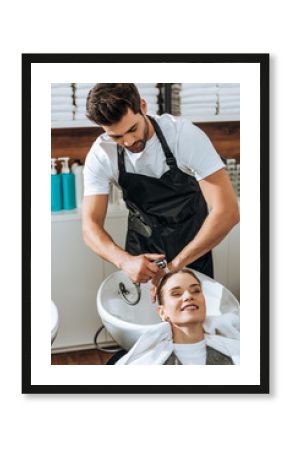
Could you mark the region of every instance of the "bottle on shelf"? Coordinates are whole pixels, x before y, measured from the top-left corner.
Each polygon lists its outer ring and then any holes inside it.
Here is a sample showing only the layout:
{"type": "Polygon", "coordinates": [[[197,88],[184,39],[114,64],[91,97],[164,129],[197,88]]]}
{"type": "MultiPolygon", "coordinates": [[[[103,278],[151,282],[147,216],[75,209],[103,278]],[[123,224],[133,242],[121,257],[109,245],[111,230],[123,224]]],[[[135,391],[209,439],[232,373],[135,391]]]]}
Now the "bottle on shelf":
{"type": "Polygon", "coordinates": [[[68,162],[70,158],[68,157],[57,158],[61,161],[62,166],[61,175],[62,180],[63,200],[63,209],[68,210],[75,209],[76,207],[75,184],[75,175],[72,173],[70,171],[68,162]]]}
{"type": "Polygon", "coordinates": [[[75,190],[76,204],[77,208],[81,208],[82,201],[83,197],[84,188],[83,177],[83,167],[80,160],[74,160],[76,161],[72,164],[71,169],[72,172],[75,176],[75,190]]]}
{"type": "Polygon", "coordinates": [[[62,194],[62,176],[57,172],[56,165],[56,158],[52,158],[51,161],[51,212],[55,212],[59,211],[63,209],[62,194]]]}

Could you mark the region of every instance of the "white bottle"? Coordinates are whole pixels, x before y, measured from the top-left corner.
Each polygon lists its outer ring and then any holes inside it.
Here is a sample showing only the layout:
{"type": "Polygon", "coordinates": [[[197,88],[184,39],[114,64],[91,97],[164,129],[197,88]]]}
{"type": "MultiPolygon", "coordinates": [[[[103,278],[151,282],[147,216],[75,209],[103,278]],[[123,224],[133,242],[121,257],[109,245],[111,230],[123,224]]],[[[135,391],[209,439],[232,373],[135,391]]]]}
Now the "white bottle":
{"type": "Polygon", "coordinates": [[[57,158],[61,161],[62,166],[61,175],[62,180],[63,196],[63,208],[66,210],[71,210],[76,208],[75,187],[75,175],[71,172],[70,171],[68,162],[70,158],[68,157],[57,158]]]}
{"type": "Polygon", "coordinates": [[[79,164],[78,165],[79,159],[77,163],[77,161],[72,164],[71,169],[75,176],[75,180],[76,200],[76,204],[77,208],[81,208],[84,190],[83,175],[83,166],[79,164]]]}

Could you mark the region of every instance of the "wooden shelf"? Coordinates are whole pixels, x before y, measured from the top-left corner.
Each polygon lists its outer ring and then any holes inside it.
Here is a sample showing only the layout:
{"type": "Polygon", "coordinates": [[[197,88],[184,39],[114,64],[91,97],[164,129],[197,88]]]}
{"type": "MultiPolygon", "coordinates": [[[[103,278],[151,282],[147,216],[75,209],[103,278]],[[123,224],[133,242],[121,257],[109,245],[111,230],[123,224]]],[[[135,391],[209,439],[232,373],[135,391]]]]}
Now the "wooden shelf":
{"type": "Polygon", "coordinates": [[[239,116],[221,115],[213,115],[215,116],[211,116],[200,118],[200,116],[195,118],[196,117],[181,116],[185,118],[186,118],[190,120],[194,123],[210,123],[229,122],[239,122],[240,120],[239,116]]]}
{"type": "MultiPolygon", "coordinates": [[[[202,123],[231,122],[240,122],[240,116],[223,115],[217,114],[219,115],[208,116],[201,118],[199,116],[195,117],[182,115],[177,117],[183,117],[188,119],[195,123],[202,123]]],[[[71,120],[73,121],[61,122],[52,122],[51,129],[77,128],[98,128],[98,126],[90,121],[89,120],[77,121],[71,120]]]]}
{"type": "Polygon", "coordinates": [[[215,148],[220,155],[225,158],[236,158],[239,162],[240,156],[240,121],[221,121],[219,122],[205,122],[195,123],[195,125],[202,129],[207,135],[213,144],[215,148]]]}
{"type": "MultiPolygon", "coordinates": [[[[67,156],[73,159],[80,159],[83,163],[87,154],[96,138],[104,132],[102,128],[94,125],[84,126],[75,126],[67,127],[52,128],[51,133],[51,139],[52,157],[57,158],[67,156]]],[[[192,120],[194,124],[201,128],[207,135],[220,155],[225,158],[234,158],[239,160],[240,154],[240,123],[237,119],[219,116],[214,116],[219,119],[214,121],[204,118],[202,120],[192,120]]]]}
{"type": "Polygon", "coordinates": [[[67,156],[73,159],[79,159],[84,163],[85,158],[93,143],[97,138],[101,134],[104,132],[103,129],[97,126],[92,126],[88,127],[55,128],[51,129],[51,152],[53,158],[58,158],[63,156],[67,156]]]}
{"type": "Polygon", "coordinates": [[[52,122],[52,124],[51,128],[54,129],[74,128],[98,128],[98,126],[92,122],[88,120],[76,121],[78,120],[70,120],[72,121],[61,122],[63,121],[57,122],[52,122]]]}

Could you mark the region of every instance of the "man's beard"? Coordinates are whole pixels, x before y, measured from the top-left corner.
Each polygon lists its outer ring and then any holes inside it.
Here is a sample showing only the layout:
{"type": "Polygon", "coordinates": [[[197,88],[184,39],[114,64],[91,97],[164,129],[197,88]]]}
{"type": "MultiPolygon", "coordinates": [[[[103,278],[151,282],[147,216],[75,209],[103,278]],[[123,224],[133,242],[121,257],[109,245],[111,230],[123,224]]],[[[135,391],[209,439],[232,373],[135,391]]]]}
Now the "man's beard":
{"type": "Polygon", "coordinates": [[[147,122],[146,117],[142,114],[144,119],[145,125],[144,135],[142,140],[136,141],[133,146],[129,147],[126,147],[127,149],[133,153],[139,153],[143,151],[146,145],[147,140],[148,138],[149,130],[149,126],[147,122]]]}

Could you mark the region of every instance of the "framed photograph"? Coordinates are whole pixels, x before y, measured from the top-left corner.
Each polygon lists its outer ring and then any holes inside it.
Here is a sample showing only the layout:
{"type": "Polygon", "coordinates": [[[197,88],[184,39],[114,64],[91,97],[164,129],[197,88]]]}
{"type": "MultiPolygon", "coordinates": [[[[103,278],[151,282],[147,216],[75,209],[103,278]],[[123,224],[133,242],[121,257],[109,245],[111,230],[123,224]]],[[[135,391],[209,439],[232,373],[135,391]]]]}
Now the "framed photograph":
{"type": "Polygon", "coordinates": [[[269,54],[22,54],[22,393],[160,394],[269,394],[269,54]],[[124,263],[125,255],[129,255],[130,267],[124,263]]]}

